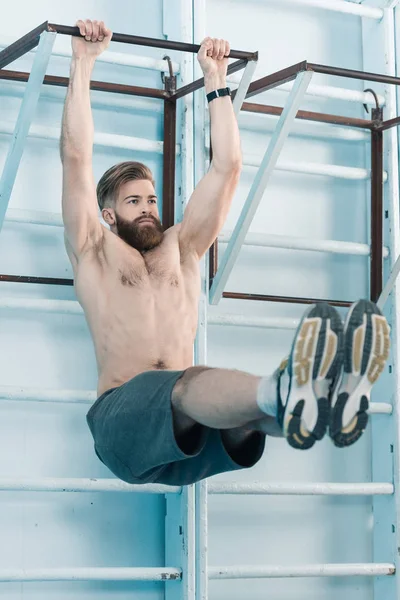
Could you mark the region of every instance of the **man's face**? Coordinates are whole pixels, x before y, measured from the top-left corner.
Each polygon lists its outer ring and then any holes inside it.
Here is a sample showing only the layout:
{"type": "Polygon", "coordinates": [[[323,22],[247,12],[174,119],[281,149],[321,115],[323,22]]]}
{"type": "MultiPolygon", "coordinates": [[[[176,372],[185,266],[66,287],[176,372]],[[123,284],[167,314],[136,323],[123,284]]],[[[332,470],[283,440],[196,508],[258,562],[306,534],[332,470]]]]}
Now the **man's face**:
{"type": "Polygon", "coordinates": [[[115,209],[115,219],[116,233],[127,243],[136,249],[140,252],[149,250],[159,245],[163,238],[163,227],[160,221],[157,205],[157,199],[152,182],[147,180],[134,180],[126,183],[121,186],[116,200],[115,209]]]}

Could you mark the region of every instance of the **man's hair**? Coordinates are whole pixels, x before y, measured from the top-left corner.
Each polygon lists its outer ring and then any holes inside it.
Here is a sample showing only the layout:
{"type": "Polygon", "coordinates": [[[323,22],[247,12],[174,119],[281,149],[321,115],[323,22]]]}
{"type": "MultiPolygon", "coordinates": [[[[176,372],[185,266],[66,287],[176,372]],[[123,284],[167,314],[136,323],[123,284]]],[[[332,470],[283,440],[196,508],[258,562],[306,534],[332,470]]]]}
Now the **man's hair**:
{"type": "Polygon", "coordinates": [[[111,206],[115,201],[116,197],[121,186],[131,180],[148,180],[152,182],[153,186],[155,185],[151,170],[145,165],[139,162],[127,161],[116,165],[107,170],[98,182],[97,189],[97,194],[98,204],[101,210],[107,206],[111,206]]]}

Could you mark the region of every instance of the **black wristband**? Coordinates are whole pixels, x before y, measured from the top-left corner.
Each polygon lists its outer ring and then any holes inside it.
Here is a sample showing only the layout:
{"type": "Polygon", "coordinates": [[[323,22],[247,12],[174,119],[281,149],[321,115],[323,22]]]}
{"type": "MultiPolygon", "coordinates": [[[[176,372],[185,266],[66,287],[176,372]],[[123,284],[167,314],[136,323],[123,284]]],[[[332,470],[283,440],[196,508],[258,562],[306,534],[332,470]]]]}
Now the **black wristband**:
{"type": "Polygon", "coordinates": [[[213,100],[219,97],[229,96],[231,95],[231,91],[229,87],[225,87],[227,88],[223,88],[215,90],[207,94],[207,99],[209,104],[212,100],[213,100]]]}

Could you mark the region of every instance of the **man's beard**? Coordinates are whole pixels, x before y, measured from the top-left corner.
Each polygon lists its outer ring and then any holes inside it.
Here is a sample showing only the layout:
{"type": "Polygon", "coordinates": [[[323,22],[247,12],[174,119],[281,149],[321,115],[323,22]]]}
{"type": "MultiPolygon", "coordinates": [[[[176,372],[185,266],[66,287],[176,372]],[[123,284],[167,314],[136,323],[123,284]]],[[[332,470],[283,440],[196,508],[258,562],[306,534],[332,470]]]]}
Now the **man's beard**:
{"type": "Polygon", "coordinates": [[[116,214],[116,223],[118,236],[131,246],[140,252],[147,251],[159,245],[163,238],[163,234],[164,230],[161,222],[152,216],[140,217],[132,221],[126,220],[116,214]],[[139,222],[145,219],[153,221],[153,225],[148,224],[142,225],[139,222]]]}

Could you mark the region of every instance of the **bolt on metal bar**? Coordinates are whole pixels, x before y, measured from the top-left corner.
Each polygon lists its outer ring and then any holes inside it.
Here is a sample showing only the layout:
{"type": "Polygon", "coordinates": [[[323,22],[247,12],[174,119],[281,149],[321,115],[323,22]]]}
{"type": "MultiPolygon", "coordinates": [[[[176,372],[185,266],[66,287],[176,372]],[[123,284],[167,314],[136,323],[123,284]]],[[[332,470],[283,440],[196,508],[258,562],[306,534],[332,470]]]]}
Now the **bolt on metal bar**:
{"type": "Polygon", "coordinates": [[[2,227],[3,223],[21,159],[31,123],[36,110],[41,88],[55,39],[55,34],[51,34],[44,32],[41,33],[37,51],[32,69],[20,109],[0,181],[0,232],[2,227]]]}
{"type": "MultiPolygon", "coordinates": [[[[151,47],[169,50],[173,50],[185,52],[196,53],[200,50],[200,45],[153,38],[117,33],[113,33],[112,40],[114,42],[151,47]]],[[[80,35],[79,27],[71,27],[58,24],[48,23],[48,30],[64,35],[69,35],[79,37],[80,35]]],[[[257,60],[258,56],[258,52],[248,52],[236,50],[230,50],[229,58],[249,60],[257,60]]]]}
{"type": "Polygon", "coordinates": [[[296,115],[300,104],[312,76],[311,72],[304,71],[297,76],[296,83],[290,96],[266,151],[260,167],[255,178],[246,201],[220,265],[211,284],[210,293],[210,303],[215,304],[219,302],[228,279],[259,204],[262,198],[271,174],[272,173],[296,115]]]}
{"type": "Polygon", "coordinates": [[[24,36],[10,45],[0,52],[0,69],[13,62],[34,48],[39,44],[40,35],[47,30],[47,22],[43,23],[24,36]]]}

